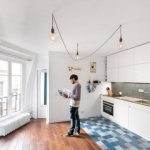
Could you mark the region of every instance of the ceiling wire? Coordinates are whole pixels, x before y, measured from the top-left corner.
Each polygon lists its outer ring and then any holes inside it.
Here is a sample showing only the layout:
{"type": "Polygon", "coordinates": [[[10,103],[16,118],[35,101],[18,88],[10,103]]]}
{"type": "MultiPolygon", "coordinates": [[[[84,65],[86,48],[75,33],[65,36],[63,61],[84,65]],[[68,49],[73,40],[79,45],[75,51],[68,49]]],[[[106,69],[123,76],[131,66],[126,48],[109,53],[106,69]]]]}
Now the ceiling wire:
{"type": "Polygon", "coordinates": [[[92,56],[104,46],[116,33],[119,29],[120,31],[121,25],[106,39],[103,43],[104,44],[102,44],[97,48],[90,54],[86,56],[81,58],[78,60],[77,60],[72,56],[67,47],[62,35],[59,28],[55,17],[53,13],[53,20],[55,24],[57,29],[62,42],[65,48],[65,49],[70,57],[73,61],[78,61],[86,59],[92,56]]]}
{"type": "Polygon", "coordinates": [[[111,54],[110,54],[106,56],[110,56],[121,52],[133,49],[139,47],[149,44],[150,44],[150,41],[147,41],[147,42],[135,45],[131,47],[121,50],[122,51],[115,52],[111,54]]]}
{"type": "MultiPolygon", "coordinates": [[[[62,42],[65,48],[65,49],[70,57],[73,61],[78,61],[86,59],[92,56],[97,52],[110,41],[111,38],[116,34],[119,29],[121,33],[121,29],[122,25],[119,26],[106,40],[97,48],[90,54],[77,60],[72,56],[68,49],[61,33],[59,28],[55,17],[53,13],[52,15],[53,17],[53,21],[55,21],[52,23],[55,23],[57,29],[62,42]]],[[[134,48],[142,46],[148,44],[150,44],[150,41],[137,45],[133,46],[129,48],[122,50],[123,51],[129,50],[134,48]]],[[[121,52],[120,50],[119,52],[121,52]]]]}
{"type": "Polygon", "coordinates": [[[53,19],[55,20],[53,20],[55,24],[61,39],[64,46],[68,54],[73,61],[76,61],[74,57],[70,54],[69,50],[68,50],[63,38],[58,26],[57,22],[54,15],[53,14],[53,19]]]}

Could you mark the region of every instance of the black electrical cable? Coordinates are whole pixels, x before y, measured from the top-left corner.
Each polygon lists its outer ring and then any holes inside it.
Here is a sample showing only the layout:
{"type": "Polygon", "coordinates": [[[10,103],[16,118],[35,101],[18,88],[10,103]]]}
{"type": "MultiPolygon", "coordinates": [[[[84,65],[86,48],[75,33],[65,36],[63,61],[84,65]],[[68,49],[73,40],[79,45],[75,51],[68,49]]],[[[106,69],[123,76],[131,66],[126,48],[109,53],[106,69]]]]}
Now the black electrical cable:
{"type": "Polygon", "coordinates": [[[77,61],[86,59],[92,56],[93,55],[103,47],[115,34],[119,29],[120,29],[121,25],[105,40],[102,45],[101,45],[97,48],[90,54],[89,55],[79,59],[80,60],[76,60],[70,53],[66,45],[66,43],[65,43],[59,28],[56,20],[55,16],[53,15],[54,22],[55,24],[61,39],[64,46],[68,54],[71,58],[73,61],[77,61]]]}
{"type": "MultiPolygon", "coordinates": [[[[73,61],[77,61],[86,59],[92,56],[93,55],[103,47],[116,33],[119,29],[120,31],[121,39],[122,37],[122,30],[121,32],[122,25],[119,26],[108,38],[104,41],[102,45],[101,45],[97,48],[90,54],[84,57],[77,60],[72,56],[67,48],[66,43],[65,43],[59,28],[55,17],[53,13],[53,20],[55,24],[58,31],[59,35],[66,50],[68,54],[73,61]]],[[[148,44],[150,44],[150,41],[147,42],[133,46],[129,48],[122,50],[123,51],[129,50],[134,48],[142,46],[148,44]]],[[[118,53],[117,51],[116,53],[118,53]]]]}
{"type": "Polygon", "coordinates": [[[110,56],[124,51],[130,50],[135,48],[140,47],[144,45],[150,44],[150,41],[140,44],[136,45],[133,46],[122,50],[108,55],[106,56],[110,56]]]}
{"type": "Polygon", "coordinates": [[[65,43],[62,36],[58,26],[54,15],[53,14],[53,18],[57,29],[63,44],[68,54],[71,58],[72,60],[76,61],[73,57],[69,52],[65,43]]]}

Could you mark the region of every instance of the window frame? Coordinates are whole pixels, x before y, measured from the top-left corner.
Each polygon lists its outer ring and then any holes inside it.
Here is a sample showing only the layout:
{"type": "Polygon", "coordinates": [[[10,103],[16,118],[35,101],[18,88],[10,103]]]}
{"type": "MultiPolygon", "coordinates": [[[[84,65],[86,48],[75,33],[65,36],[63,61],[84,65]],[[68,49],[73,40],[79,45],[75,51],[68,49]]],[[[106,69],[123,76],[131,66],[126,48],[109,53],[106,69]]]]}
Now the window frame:
{"type": "Polygon", "coordinates": [[[8,76],[8,100],[7,105],[8,109],[7,107],[8,111],[7,109],[7,115],[5,116],[0,117],[0,121],[8,118],[15,115],[20,113],[23,109],[23,105],[25,100],[25,84],[26,68],[26,64],[24,60],[23,62],[23,60],[10,57],[2,55],[0,55],[0,60],[2,60],[8,62],[8,75],[4,75],[4,76],[8,76]],[[12,63],[18,63],[22,65],[22,73],[21,77],[22,75],[21,81],[22,79],[21,86],[21,92],[20,90],[21,97],[21,101],[20,110],[16,112],[10,113],[10,109],[11,105],[10,107],[11,101],[10,103],[11,98],[12,82],[11,82],[12,80],[11,79],[13,75],[12,74],[12,63]]]}

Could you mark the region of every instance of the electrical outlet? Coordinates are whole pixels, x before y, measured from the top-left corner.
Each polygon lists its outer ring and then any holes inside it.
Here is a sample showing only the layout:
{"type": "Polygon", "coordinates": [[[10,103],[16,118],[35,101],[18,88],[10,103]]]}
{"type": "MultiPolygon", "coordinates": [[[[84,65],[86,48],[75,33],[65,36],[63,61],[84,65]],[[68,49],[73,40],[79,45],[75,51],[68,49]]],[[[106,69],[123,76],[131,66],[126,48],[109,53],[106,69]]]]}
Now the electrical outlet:
{"type": "Polygon", "coordinates": [[[140,93],[144,93],[144,89],[138,89],[139,94],[140,93]]]}

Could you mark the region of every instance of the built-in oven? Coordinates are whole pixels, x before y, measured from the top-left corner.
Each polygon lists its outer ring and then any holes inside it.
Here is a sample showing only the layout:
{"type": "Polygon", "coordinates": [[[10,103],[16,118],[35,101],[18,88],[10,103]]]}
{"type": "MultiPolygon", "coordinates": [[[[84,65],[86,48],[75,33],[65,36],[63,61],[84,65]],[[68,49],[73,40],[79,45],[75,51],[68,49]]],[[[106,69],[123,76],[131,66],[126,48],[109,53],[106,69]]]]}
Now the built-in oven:
{"type": "Polygon", "coordinates": [[[114,104],[110,102],[106,101],[103,100],[103,112],[104,112],[112,116],[114,115],[114,104]]]}

